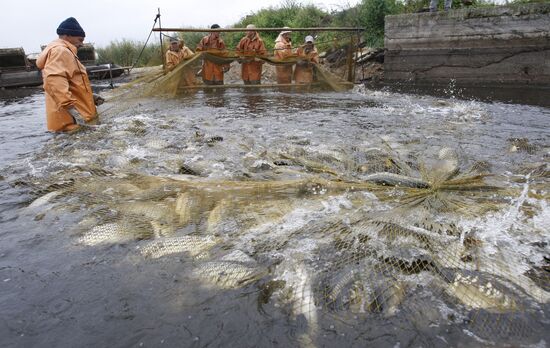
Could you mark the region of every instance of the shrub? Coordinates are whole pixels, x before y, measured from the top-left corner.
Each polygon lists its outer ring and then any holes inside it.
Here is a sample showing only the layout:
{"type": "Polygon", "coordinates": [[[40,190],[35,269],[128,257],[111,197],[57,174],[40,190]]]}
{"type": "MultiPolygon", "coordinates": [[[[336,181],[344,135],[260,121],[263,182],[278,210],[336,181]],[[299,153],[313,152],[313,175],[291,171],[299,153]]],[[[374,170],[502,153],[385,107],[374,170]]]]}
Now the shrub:
{"type": "Polygon", "coordinates": [[[157,65],[162,64],[160,48],[159,44],[151,43],[144,47],[144,43],[139,41],[134,41],[126,39],[122,39],[121,41],[116,40],[111,42],[106,48],[97,48],[96,50],[98,54],[98,63],[102,64],[107,63],[114,63],[123,66],[131,66],[135,63],[138,66],[157,65]]]}
{"type": "Polygon", "coordinates": [[[373,47],[384,47],[384,32],[385,16],[399,13],[401,5],[394,0],[363,0],[359,6],[360,22],[365,29],[364,39],[365,39],[367,45],[373,47]]]}

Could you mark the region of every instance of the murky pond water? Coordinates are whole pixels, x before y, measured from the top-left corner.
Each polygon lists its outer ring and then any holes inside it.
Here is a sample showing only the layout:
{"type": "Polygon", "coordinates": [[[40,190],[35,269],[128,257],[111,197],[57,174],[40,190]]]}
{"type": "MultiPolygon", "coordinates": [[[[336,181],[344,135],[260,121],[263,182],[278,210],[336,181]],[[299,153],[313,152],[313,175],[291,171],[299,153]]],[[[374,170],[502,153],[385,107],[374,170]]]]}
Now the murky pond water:
{"type": "Polygon", "coordinates": [[[476,102],[369,91],[360,88],[348,93],[292,93],[270,90],[203,91],[173,99],[114,99],[101,107],[102,124],[73,135],[53,135],[46,132],[43,94],[0,101],[0,319],[2,346],[183,346],[188,347],[339,346],[544,346],[550,341],[549,208],[550,108],[476,102]]]}

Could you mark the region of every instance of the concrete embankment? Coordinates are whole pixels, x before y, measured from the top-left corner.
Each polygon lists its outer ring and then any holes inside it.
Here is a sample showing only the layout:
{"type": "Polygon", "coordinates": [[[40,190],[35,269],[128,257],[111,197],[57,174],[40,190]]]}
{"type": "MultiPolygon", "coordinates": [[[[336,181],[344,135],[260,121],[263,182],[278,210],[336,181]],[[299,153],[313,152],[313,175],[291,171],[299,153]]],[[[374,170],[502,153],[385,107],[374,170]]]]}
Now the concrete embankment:
{"type": "Polygon", "coordinates": [[[385,83],[422,89],[449,87],[462,90],[474,95],[491,95],[498,99],[550,106],[550,13],[550,3],[539,3],[500,7],[460,9],[447,12],[410,14],[405,15],[387,16],[385,26],[385,46],[384,77],[385,83]]]}

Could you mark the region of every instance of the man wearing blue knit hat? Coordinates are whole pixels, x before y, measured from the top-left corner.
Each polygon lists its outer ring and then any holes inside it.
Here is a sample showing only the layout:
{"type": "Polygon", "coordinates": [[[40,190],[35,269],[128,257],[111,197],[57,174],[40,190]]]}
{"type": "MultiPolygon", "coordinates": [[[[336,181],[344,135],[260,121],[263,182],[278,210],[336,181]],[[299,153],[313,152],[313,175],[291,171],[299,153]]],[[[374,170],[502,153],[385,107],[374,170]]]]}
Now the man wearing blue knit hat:
{"type": "Polygon", "coordinates": [[[58,39],[53,41],[45,48],[36,61],[37,67],[42,70],[43,80],[43,87],[45,91],[46,100],[47,130],[58,132],[72,132],[80,128],[80,124],[93,124],[97,122],[96,104],[102,103],[102,98],[93,95],[86,69],[78,59],[77,52],[78,48],[82,46],[85,36],[85,32],[75,18],[71,17],[63,21],[57,29],[58,39]]]}

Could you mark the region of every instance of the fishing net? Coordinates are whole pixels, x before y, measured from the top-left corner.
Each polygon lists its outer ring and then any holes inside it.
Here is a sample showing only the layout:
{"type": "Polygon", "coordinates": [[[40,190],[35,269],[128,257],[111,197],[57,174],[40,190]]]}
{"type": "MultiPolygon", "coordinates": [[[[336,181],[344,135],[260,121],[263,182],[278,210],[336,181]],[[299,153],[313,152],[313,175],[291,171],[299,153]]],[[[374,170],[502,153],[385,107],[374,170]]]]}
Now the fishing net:
{"type": "MultiPolygon", "coordinates": [[[[366,321],[391,322],[394,326],[428,332],[439,326],[444,331],[457,326],[483,340],[516,343],[542,329],[543,315],[539,309],[550,301],[550,278],[547,271],[517,265],[507,253],[488,254],[483,241],[474,234],[465,234],[458,223],[460,217],[476,218],[501,209],[522,193],[497,182],[482,163],[476,162],[465,168],[454,150],[442,147],[432,159],[406,160],[382,143],[377,149],[339,148],[316,150],[303,146],[281,146],[265,152],[250,166],[271,174],[260,179],[253,174],[232,180],[206,178],[200,166],[179,162],[176,175],[144,175],[141,161],[124,163],[126,170],[111,170],[90,165],[73,167],[50,183],[46,178],[25,182],[39,198],[29,206],[57,204],[70,211],[74,209],[88,212],[73,232],[75,244],[87,247],[98,247],[120,243],[134,243],[137,253],[145,260],[179,257],[191,262],[189,277],[218,292],[257,286],[259,309],[266,313],[282,312],[298,325],[297,339],[304,344],[313,344],[327,327],[344,332],[355,329],[366,321]],[[327,214],[326,203],[332,200],[342,200],[342,207],[327,214]]],[[[224,156],[232,154],[220,144],[223,139],[198,133],[194,135],[196,142],[224,156]]],[[[161,153],[170,146],[159,141],[149,141],[146,146],[161,153]]],[[[178,67],[175,74],[200,61],[199,55],[178,67]]],[[[110,164],[109,158],[96,153],[93,160],[110,164]]]]}
{"type": "MultiPolygon", "coordinates": [[[[244,85],[240,77],[240,65],[237,60],[243,57],[229,51],[210,50],[206,52],[198,52],[192,57],[183,61],[173,70],[163,75],[157,73],[133,82],[132,87],[124,97],[175,96],[207,87],[212,88],[229,88],[238,87],[245,88],[269,87],[274,88],[283,86],[277,86],[274,73],[264,74],[261,85],[244,85]],[[207,60],[219,65],[231,64],[231,69],[225,75],[225,85],[219,86],[205,86],[200,75],[203,60],[207,60]]],[[[292,87],[296,90],[309,90],[313,89],[319,91],[323,90],[344,91],[352,88],[353,84],[345,81],[318,65],[314,65],[314,80],[309,86],[287,85],[283,87],[292,87]]],[[[300,59],[294,55],[281,60],[268,56],[254,57],[270,66],[294,66],[300,59]]],[[[270,69],[263,67],[265,71],[270,69]]]]}
{"type": "MultiPolygon", "coordinates": [[[[539,222],[550,198],[548,190],[548,164],[522,168],[513,179],[492,173],[488,161],[465,160],[455,148],[443,147],[428,151],[396,149],[381,138],[367,144],[348,142],[327,143],[320,137],[315,144],[298,138],[280,138],[278,142],[266,144],[246,134],[210,133],[203,128],[212,119],[203,116],[181,128],[184,116],[175,112],[184,104],[147,104],[147,101],[205,88],[197,74],[204,59],[240,68],[231,54],[200,53],[181,63],[170,74],[156,71],[118,90],[100,112],[105,125],[74,135],[70,142],[57,137],[34,163],[46,162],[45,176],[30,175],[10,183],[27,190],[33,196],[27,207],[32,212],[45,209],[73,216],[77,223],[67,234],[78,249],[104,250],[114,245],[128,245],[128,253],[136,263],[176,264],[188,286],[225,297],[246,294],[262,314],[287,320],[301,345],[321,345],[330,333],[382,337],[398,330],[422,337],[475,338],[477,343],[514,346],[545,335],[550,289],[548,259],[536,260],[528,254],[547,250],[547,229],[539,222]],[[493,217],[493,221],[516,214],[518,224],[498,225],[498,233],[511,235],[525,228],[541,238],[537,245],[522,245],[521,253],[504,249],[478,235],[475,225],[493,217]],[[50,153],[63,160],[51,161],[50,153]]],[[[332,91],[346,85],[319,67],[316,82],[332,91]]],[[[509,140],[515,152],[539,154],[541,149],[524,139],[509,140]]],[[[296,64],[294,58],[282,62],[263,57],[267,64],[296,64]]],[[[440,342],[424,339],[417,345],[434,346],[440,342]]],[[[262,120],[257,127],[270,127],[269,120],[262,120]]],[[[36,221],[45,218],[43,211],[35,216],[36,221]]],[[[216,105],[204,113],[217,112],[216,105]]],[[[226,120],[219,117],[222,130],[226,120]]]]}

